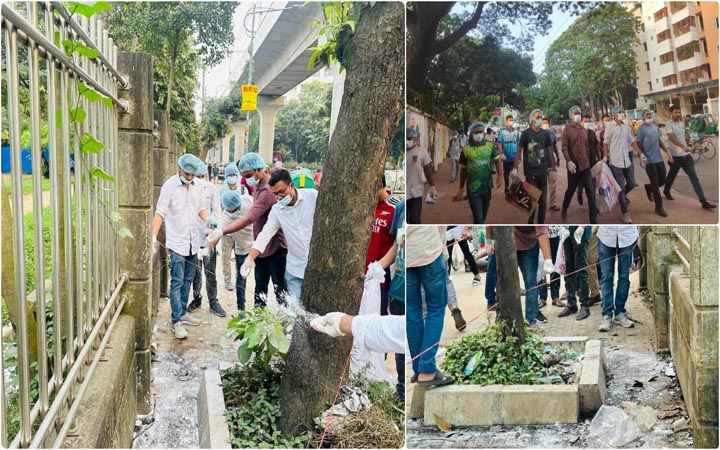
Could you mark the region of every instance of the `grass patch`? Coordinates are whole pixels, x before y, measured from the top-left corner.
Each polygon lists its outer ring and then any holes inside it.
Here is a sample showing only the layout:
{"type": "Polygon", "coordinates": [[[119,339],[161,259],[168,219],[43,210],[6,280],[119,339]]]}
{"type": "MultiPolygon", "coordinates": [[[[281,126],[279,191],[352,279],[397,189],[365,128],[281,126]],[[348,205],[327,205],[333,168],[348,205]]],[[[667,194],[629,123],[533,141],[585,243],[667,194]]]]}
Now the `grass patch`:
{"type": "MultiPolygon", "coordinates": [[[[24,196],[31,195],[33,192],[32,177],[27,175],[23,177],[22,187],[24,196]]],[[[49,192],[51,187],[51,183],[50,179],[42,178],[42,192],[49,192]]],[[[10,177],[11,176],[7,175],[2,177],[5,178],[5,186],[8,192],[12,193],[12,182],[10,177]]]]}

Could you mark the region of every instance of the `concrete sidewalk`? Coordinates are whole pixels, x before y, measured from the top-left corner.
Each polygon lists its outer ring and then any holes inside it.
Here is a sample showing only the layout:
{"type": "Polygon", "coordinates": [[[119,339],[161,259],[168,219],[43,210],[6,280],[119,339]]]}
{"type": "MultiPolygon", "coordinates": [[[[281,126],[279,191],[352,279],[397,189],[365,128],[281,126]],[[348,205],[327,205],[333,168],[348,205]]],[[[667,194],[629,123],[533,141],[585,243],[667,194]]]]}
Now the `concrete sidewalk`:
{"type": "MultiPolygon", "coordinates": [[[[636,166],[636,180],[639,186],[632,190],[628,196],[630,200],[629,211],[633,224],[718,224],[718,209],[704,210],[696,198],[682,194],[673,190],[674,202],[663,198],[663,204],[668,216],[663,218],[654,212],[654,203],[648,201],[642,181],[646,177],[645,170],[636,166]]],[[[450,160],[446,159],[432,176],[439,194],[438,202],[434,204],[424,203],[422,207],[422,224],[472,224],[473,220],[468,201],[452,202],[452,197],[458,193],[459,181],[451,183],[450,168],[450,160]]],[[[504,187],[493,189],[489,213],[485,224],[527,224],[527,215],[523,212],[507,203],[504,198],[504,187]]],[[[577,202],[577,196],[573,194],[573,199],[570,204],[566,220],[561,219],[560,212],[549,209],[550,203],[549,195],[547,200],[548,206],[545,223],[550,224],[589,224],[589,217],[586,197],[582,207],[577,202]]],[[[558,171],[556,191],[556,205],[561,208],[567,184],[567,172],[563,161],[558,171]]],[[[611,212],[598,215],[598,224],[623,224],[619,204],[618,203],[611,212]]],[[[701,178],[701,185],[705,186],[705,181],[701,178]]],[[[685,174],[681,171],[678,180],[685,174]]],[[[522,168],[518,173],[522,177],[522,168]]]]}

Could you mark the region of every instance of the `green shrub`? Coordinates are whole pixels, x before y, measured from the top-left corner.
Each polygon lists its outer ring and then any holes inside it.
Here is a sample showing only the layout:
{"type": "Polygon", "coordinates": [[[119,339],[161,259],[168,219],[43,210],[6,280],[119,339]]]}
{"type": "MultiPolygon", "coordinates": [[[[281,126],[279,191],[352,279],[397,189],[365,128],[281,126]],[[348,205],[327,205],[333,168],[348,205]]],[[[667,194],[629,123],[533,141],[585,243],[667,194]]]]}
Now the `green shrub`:
{"type": "Polygon", "coordinates": [[[239,361],[243,364],[247,364],[254,355],[256,360],[261,360],[265,371],[270,371],[270,363],[272,358],[277,355],[283,359],[288,350],[290,343],[289,336],[293,321],[292,317],[283,313],[259,308],[252,311],[244,312],[230,320],[228,327],[230,337],[242,342],[237,351],[239,361]]]}

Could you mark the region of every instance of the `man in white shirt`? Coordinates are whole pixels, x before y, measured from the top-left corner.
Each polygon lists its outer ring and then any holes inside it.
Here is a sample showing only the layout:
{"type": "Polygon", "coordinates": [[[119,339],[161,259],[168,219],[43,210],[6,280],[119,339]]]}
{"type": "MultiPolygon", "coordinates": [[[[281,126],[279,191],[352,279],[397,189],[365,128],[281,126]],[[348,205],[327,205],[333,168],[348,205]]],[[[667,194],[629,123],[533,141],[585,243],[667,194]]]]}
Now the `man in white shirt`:
{"type": "Polygon", "coordinates": [[[424,188],[423,173],[430,187],[429,192],[431,196],[437,198],[438,194],[434,184],[431,166],[432,161],[426,149],[420,146],[419,139],[417,132],[414,128],[410,127],[406,129],[406,159],[407,163],[406,174],[406,197],[407,219],[407,224],[420,224],[423,198],[424,194],[424,188]]]}
{"type": "Polygon", "coordinates": [[[598,242],[598,260],[600,260],[602,305],[602,321],[598,331],[607,332],[612,328],[614,318],[615,322],[627,328],[634,327],[634,323],[627,317],[625,306],[628,296],[630,286],[629,275],[633,259],[633,250],[639,235],[637,227],[633,226],[600,226],[597,234],[598,242]],[[617,290],[613,293],[614,274],[617,259],[618,281],[617,290]]]}
{"type": "MultiPolygon", "coordinates": [[[[231,239],[234,250],[236,273],[235,289],[236,295],[236,302],[238,311],[246,311],[246,278],[241,275],[241,267],[249,253],[251,249],[253,241],[253,224],[250,225],[237,231],[225,235],[222,239],[231,239]]],[[[250,210],[253,204],[253,198],[249,195],[242,195],[236,190],[228,190],[223,195],[221,199],[223,210],[220,222],[220,227],[224,229],[237,220],[246,216],[250,210]]]]}
{"type": "Polygon", "coordinates": [[[277,203],[273,205],[270,211],[267,222],[253,244],[252,248],[241,269],[241,273],[249,273],[254,264],[255,259],[263,252],[273,236],[282,229],[288,249],[285,271],[285,280],[289,294],[299,300],[305,269],[307,264],[310,242],[312,235],[314,215],[318,192],[313,189],[296,189],[287,170],[282,169],[274,172],[270,178],[269,185],[271,190],[277,199],[277,203]]]}
{"type": "Polygon", "coordinates": [[[202,322],[187,315],[188,296],[198,262],[197,254],[201,247],[202,241],[197,221],[198,216],[204,221],[208,222],[209,212],[202,203],[199,186],[194,184],[194,176],[203,161],[191,154],[184,154],[178,159],[179,173],[172,176],[163,184],[157,204],[152,231],[152,242],[153,254],[157,249],[157,235],[164,220],[166,232],[166,246],[170,253],[171,267],[171,283],[170,296],[173,330],[176,339],[186,339],[188,335],[182,324],[197,326],[202,322]]]}
{"type": "Polygon", "coordinates": [[[620,192],[618,198],[620,204],[623,222],[627,224],[632,223],[628,210],[628,204],[627,195],[635,186],[635,181],[633,171],[632,156],[628,153],[633,149],[640,154],[641,152],[632,133],[631,128],[624,123],[625,117],[624,107],[620,106],[616,106],[612,108],[614,123],[609,122],[604,134],[603,153],[603,160],[609,165],[614,177],[620,188],[620,192]]]}

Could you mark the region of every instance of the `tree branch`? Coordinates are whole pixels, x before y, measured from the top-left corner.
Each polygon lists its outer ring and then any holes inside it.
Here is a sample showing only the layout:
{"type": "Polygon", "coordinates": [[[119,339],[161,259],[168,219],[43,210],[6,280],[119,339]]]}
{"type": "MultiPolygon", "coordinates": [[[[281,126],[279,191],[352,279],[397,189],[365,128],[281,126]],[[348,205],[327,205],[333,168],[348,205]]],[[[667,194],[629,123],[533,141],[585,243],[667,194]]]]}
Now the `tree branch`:
{"type": "Polygon", "coordinates": [[[476,27],[482,14],[484,8],[485,2],[479,2],[472,17],[463,23],[462,25],[449,35],[442,39],[436,41],[433,45],[433,53],[437,55],[443,52],[449,48],[472,29],[476,27]]]}

